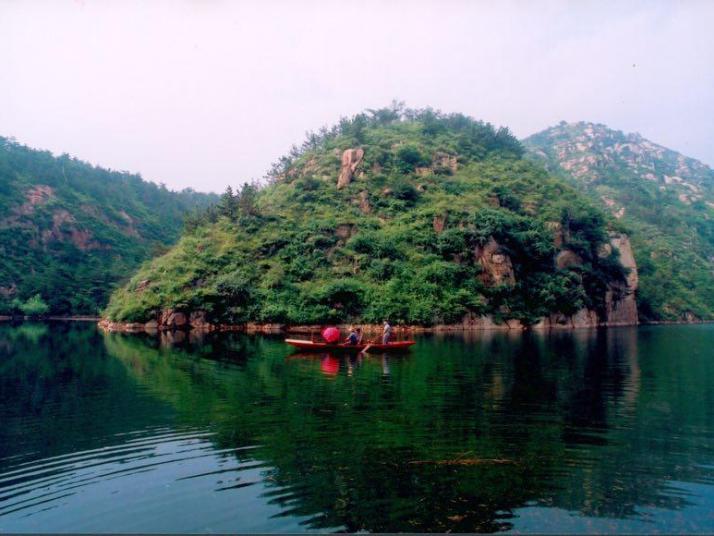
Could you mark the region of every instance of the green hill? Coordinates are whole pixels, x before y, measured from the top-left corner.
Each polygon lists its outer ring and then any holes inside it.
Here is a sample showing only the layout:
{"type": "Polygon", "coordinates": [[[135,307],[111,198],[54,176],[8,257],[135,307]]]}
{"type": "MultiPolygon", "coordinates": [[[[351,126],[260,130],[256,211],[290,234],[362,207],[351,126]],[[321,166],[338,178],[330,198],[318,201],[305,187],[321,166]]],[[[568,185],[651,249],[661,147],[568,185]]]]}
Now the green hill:
{"type": "Polygon", "coordinates": [[[46,151],[34,150],[0,136],[0,313],[47,311],[52,314],[95,314],[106,305],[110,293],[146,259],[165,250],[180,235],[184,214],[215,201],[218,197],[187,190],[177,193],[143,180],[136,175],[99,168],[65,155],[57,157],[46,151]],[[40,299],[30,299],[39,294],[40,299]]]}
{"type": "Polygon", "coordinates": [[[110,321],[147,322],[160,327],[210,323],[274,322],[295,324],[355,321],[376,322],[387,316],[394,322],[428,325],[513,319],[529,325],[549,315],[565,317],[585,311],[607,322],[615,303],[626,294],[626,271],[618,260],[618,249],[610,247],[606,218],[562,179],[554,178],[524,157],[522,145],[507,131],[464,116],[394,108],[371,111],[309,135],[304,144],[272,166],[270,183],[261,189],[246,185],[237,195],[227,192],[218,207],[194,222],[175,247],[166,254],[144,265],[128,284],[113,295],[105,314],[110,321]]]}
{"type": "Polygon", "coordinates": [[[603,125],[583,122],[569,124],[563,123],[527,138],[524,143],[533,159],[545,165],[549,172],[565,179],[613,214],[631,233],[632,244],[639,269],[640,283],[637,296],[640,315],[649,320],[673,320],[714,319],[714,171],[702,163],[649,141],[636,134],[627,134],[612,130],[603,125]]]}

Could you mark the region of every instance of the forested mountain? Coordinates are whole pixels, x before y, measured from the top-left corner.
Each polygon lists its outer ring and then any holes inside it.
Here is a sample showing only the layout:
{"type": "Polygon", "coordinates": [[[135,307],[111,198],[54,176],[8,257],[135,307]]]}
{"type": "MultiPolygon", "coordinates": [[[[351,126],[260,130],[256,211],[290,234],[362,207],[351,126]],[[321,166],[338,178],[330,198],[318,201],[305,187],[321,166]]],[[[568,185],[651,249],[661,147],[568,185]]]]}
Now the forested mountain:
{"type": "Polygon", "coordinates": [[[528,138],[523,142],[535,160],[544,164],[549,172],[562,177],[596,201],[630,230],[634,252],[639,269],[640,283],[638,291],[639,312],[644,318],[654,320],[714,319],[714,171],[702,163],[649,141],[636,134],[625,134],[600,124],[562,122],[555,126],[528,138]]]}
{"type": "Polygon", "coordinates": [[[270,184],[263,188],[245,186],[238,194],[228,191],[216,208],[194,222],[178,244],[166,254],[143,266],[127,285],[114,294],[105,314],[110,321],[140,323],[152,328],[244,322],[315,323],[351,321],[376,322],[388,316],[392,321],[423,325],[512,321],[521,326],[541,322],[569,324],[632,323],[637,321],[632,292],[636,283],[636,269],[630,262],[620,263],[630,258],[626,236],[613,236],[603,213],[561,179],[551,177],[540,167],[523,157],[523,147],[509,132],[459,114],[445,115],[429,110],[404,110],[397,106],[361,114],[307,136],[306,142],[272,167],[270,184]]]}
{"type": "Polygon", "coordinates": [[[109,295],[119,282],[129,276],[143,260],[161,252],[179,237],[185,212],[205,207],[216,200],[217,196],[186,190],[177,193],[143,180],[140,176],[99,168],[65,155],[56,158],[50,152],[35,150],[0,136],[0,314],[18,312],[48,312],[52,314],[96,314],[106,303],[109,295]]]}

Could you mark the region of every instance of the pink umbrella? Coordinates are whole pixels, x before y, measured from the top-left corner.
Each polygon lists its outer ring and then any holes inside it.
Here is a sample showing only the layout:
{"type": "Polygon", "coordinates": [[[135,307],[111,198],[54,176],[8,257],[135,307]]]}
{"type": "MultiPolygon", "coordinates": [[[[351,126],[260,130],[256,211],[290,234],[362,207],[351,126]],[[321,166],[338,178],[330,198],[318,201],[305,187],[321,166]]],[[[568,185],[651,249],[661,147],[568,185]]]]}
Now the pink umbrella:
{"type": "Polygon", "coordinates": [[[335,327],[326,327],[322,332],[322,336],[324,340],[328,343],[333,344],[338,342],[340,338],[340,334],[339,330],[335,327]]]}

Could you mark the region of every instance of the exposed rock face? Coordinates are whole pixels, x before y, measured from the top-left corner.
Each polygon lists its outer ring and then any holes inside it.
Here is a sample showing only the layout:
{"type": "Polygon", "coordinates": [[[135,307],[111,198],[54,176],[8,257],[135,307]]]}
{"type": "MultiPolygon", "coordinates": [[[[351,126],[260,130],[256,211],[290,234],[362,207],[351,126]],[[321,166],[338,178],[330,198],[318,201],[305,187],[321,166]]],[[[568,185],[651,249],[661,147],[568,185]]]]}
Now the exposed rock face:
{"type": "Polygon", "coordinates": [[[532,326],[537,329],[554,329],[563,328],[567,329],[574,328],[592,328],[597,327],[600,323],[597,313],[593,310],[581,309],[572,316],[568,316],[560,314],[554,314],[541,320],[538,324],[532,326]]]}
{"type": "Polygon", "coordinates": [[[49,185],[38,185],[27,190],[26,197],[27,201],[20,209],[20,213],[25,214],[29,214],[33,212],[35,206],[45,204],[52,198],[54,191],[49,185]]]}
{"type": "Polygon", "coordinates": [[[17,291],[17,287],[13,282],[11,285],[7,286],[0,286],[0,296],[7,298],[13,297],[16,293],[17,291]]]}
{"type": "Polygon", "coordinates": [[[177,312],[172,309],[164,309],[159,316],[158,325],[160,329],[167,329],[182,328],[186,326],[188,322],[186,315],[181,312],[177,312]]]}
{"type": "Polygon", "coordinates": [[[567,238],[566,233],[561,223],[557,221],[546,222],[546,227],[552,232],[553,236],[553,243],[556,248],[561,248],[564,243],[567,242],[567,238]]]}
{"type": "Polygon", "coordinates": [[[475,251],[476,262],[480,264],[482,268],[482,272],[479,277],[484,284],[489,285],[498,285],[500,284],[515,285],[515,276],[511,259],[501,248],[499,244],[491,237],[488,242],[483,246],[477,247],[475,251]]]}
{"type": "Polygon", "coordinates": [[[636,264],[629,239],[626,235],[616,235],[611,238],[611,246],[619,251],[621,265],[629,270],[625,284],[613,284],[606,294],[606,325],[633,325],[638,323],[638,315],[635,296],[639,281],[636,264]]]}
{"type": "Polygon", "coordinates": [[[140,281],[136,287],[135,292],[140,293],[147,289],[151,282],[147,279],[145,280],[140,281]]]}
{"type": "Polygon", "coordinates": [[[371,207],[369,201],[369,195],[367,191],[360,191],[359,206],[363,214],[369,214],[371,211],[371,207]]]}
{"type": "Polygon", "coordinates": [[[124,231],[127,234],[134,237],[138,237],[140,236],[135,226],[136,222],[126,212],[122,210],[123,211],[119,211],[119,215],[125,223],[124,231]]]}
{"type": "MultiPolygon", "coordinates": [[[[620,252],[620,262],[629,272],[625,283],[612,283],[606,292],[605,299],[605,318],[600,318],[595,310],[582,309],[572,316],[557,314],[551,315],[534,326],[538,328],[583,328],[596,327],[602,325],[611,326],[634,325],[638,324],[638,317],[635,294],[638,284],[637,268],[629,240],[625,234],[611,237],[610,244],[604,244],[598,253],[601,257],[608,257],[614,248],[620,252]]],[[[555,261],[558,268],[564,268],[582,263],[582,259],[572,251],[565,249],[559,253],[555,261]]]]}
{"type": "Polygon", "coordinates": [[[439,152],[435,155],[434,168],[435,172],[446,172],[449,174],[453,174],[457,171],[458,167],[457,156],[439,152]]]}
{"type": "Polygon", "coordinates": [[[452,175],[457,171],[458,167],[457,157],[443,152],[437,152],[434,156],[432,164],[428,166],[420,167],[415,167],[415,173],[420,176],[426,176],[431,174],[448,175],[452,175]]]}
{"type": "Polygon", "coordinates": [[[556,257],[555,261],[558,269],[563,269],[568,267],[582,265],[583,261],[581,257],[571,250],[565,249],[560,251],[556,257]]]}
{"type": "Polygon", "coordinates": [[[341,167],[336,188],[341,189],[348,185],[351,181],[357,168],[363,160],[364,155],[364,151],[361,147],[357,149],[348,149],[343,152],[341,160],[341,167]]]}
{"type": "MultiPolygon", "coordinates": [[[[686,204],[702,199],[702,186],[710,181],[711,171],[705,164],[645,139],[639,134],[628,134],[610,129],[601,124],[580,122],[576,123],[562,123],[524,140],[525,145],[538,157],[545,158],[552,157],[558,166],[575,177],[589,183],[601,182],[614,170],[660,184],[662,189],[676,192],[680,201],[686,204]]],[[[618,200],[611,197],[601,196],[603,203],[619,219],[626,213],[618,204],[618,200]]]]}
{"type": "Polygon", "coordinates": [[[447,213],[440,215],[435,215],[433,219],[433,228],[436,233],[439,234],[444,230],[446,224],[447,218],[447,213]]]}
{"type": "Polygon", "coordinates": [[[212,329],[214,327],[206,319],[206,315],[205,311],[195,311],[190,314],[189,321],[190,326],[195,329],[208,330],[212,329]]]}
{"type": "Polygon", "coordinates": [[[77,226],[76,221],[73,215],[64,209],[61,209],[54,212],[52,218],[53,224],[51,229],[43,231],[42,235],[43,241],[46,244],[53,240],[60,241],[70,241],[80,250],[85,251],[99,248],[99,244],[93,240],[90,232],[77,226]]]}
{"type": "Polygon", "coordinates": [[[341,224],[337,226],[335,232],[336,236],[343,242],[347,240],[355,234],[356,230],[356,226],[351,224],[341,224]]]}

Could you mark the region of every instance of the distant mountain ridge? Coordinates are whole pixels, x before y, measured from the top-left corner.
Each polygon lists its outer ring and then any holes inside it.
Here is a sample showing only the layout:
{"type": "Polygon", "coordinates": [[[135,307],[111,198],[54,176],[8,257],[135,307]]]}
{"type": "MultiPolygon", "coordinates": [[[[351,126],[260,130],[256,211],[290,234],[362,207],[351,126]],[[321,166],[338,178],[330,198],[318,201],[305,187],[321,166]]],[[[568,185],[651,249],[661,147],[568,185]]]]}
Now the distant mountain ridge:
{"type": "Polygon", "coordinates": [[[0,314],[18,312],[19,305],[38,293],[49,307],[49,313],[62,315],[97,314],[118,282],[127,277],[145,260],[172,244],[181,232],[184,215],[189,211],[204,207],[217,200],[217,196],[192,191],[172,192],[161,186],[142,180],[140,176],[96,167],[66,155],[55,157],[49,152],[32,149],[0,136],[0,314]]]}
{"type": "Polygon", "coordinates": [[[531,158],[544,164],[547,170],[564,178],[599,202],[626,228],[632,230],[632,242],[641,277],[638,293],[639,310],[644,319],[657,320],[714,319],[714,170],[701,162],[648,140],[637,134],[626,134],[601,124],[586,122],[562,123],[522,140],[531,158]]]}

